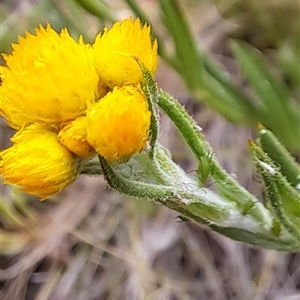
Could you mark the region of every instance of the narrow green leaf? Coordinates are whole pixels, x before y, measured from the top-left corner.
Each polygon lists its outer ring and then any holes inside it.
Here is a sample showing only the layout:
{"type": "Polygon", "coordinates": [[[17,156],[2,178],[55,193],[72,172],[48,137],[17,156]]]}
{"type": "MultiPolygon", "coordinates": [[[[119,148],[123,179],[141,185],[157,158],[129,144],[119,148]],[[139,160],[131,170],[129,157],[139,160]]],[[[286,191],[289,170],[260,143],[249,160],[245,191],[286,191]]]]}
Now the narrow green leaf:
{"type": "Polygon", "coordinates": [[[251,141],[249,145],[252,157],[258,173],[263,180],[265,200],[265,205],[271,208],[278,218],[283,226],[289,231],[292,236],[297,238],[300,242],[300,193],[295,190],[281,173],[280,168],[276,166],[274,162],[258,145],[251,141]]]}
{"type": "Polygon", "coordinates": [[[259,129],[259,143],[262,148],[280,169],[282,173],[287,179],[291,184],[291,185],[295,187],[300,184],[300,167],[295,160],[280,142],[273,133],[266,129],[260,126],[259,129]]]}
{"type": "Polygon", "coordinates": [[[235,42],[232,47],[236,57],[245,75],[248,79],[257,96],[259,103],[258,109],[261,111],[261,123],[266,124],[290,147],[296,149],[297,146],[295,142],[300,135],[300,127],[298,126],[300,121],[298,112],[292,107],[288,90],[281,80],[275,77],[267,67],[266,63],[260,54],[249,47],[235,42]]]}
{"type": "Polygon", "coordinates": [[[196,90],[192,91],[195,96],[200,99],[205,101],[208,105],[233,123],[246,124],[254,124],[253,115],[246,110],[239,104],[241,103],[240,98],[235,97],[235,95],[231,92],[226,89],[222,83],[212,77],[208,74],[203,74],[203,80],[199,85],[196,90]]]}
{"type": "Polygon", "coordinates": [[[276,184],[277,183],[272,180],[272,176],[268,176],[267,173],[265,173],[263,169],[261,170],[262,174],[266,187],[266,193],[268,194],[268,198],[280,222],[297,242],[298,242],[300,246],[300,232],[299,219],[297,223],[297,224],[293,222],[288,217],[285,210],[284,209],[282,200],[281,195],[276,184]]]}
{"type": "Polygon", "coordinates": [[[101,19],[112,21],[110,22],[116,21],[116,19],[113,15],[111,11],[103,1],[99,0],[74,0],[90,13],[95,16],[101,19]]]}
{"type": "Polygon", "coordinates": [[[242,110],[247,117],[253,121],[258,118],[258,113],[253,104],[251,99],[236,86],[234,85],[230,76],[226,71],[222,69],[222,67],[218,65],[204,53],[200,51],[200,54],[204,63],[204,67],[208,74],[222,85],[223,89],[227,91],[227,92],[232,98],[238,106],[240,106],[242,110]]]}
{"type": "Polygon", "coordinates": [[[184,16],[182,8],[177,0],[163,0],[158,3],[160,3],[162,19],[170,34],[174,41],[176,53],[177,60],[179,64],[180,70],[180,74],[183,75],[189,88],[195,88],[199,83],[202,79],[203,69],[203,63],[200,59],[200,57],[198,54],[197,45],[193,37],[188,24],[184,16]]]}
{"type": "Polygon", "coordinates": [[[137,58],[137,62],[139,65],[142,73],[143,79],[143,81],[142,88],[147,101],[149,110],[151,113],[150,135],[150,145],[151,147],[150,154],[153,158],[155,149],[155,145],[157,141],[159,133],[159,120],[158,103],[158,99],[159,91],[156,83],[152,75],[148,69],[140,62],[139,62],[137,58]]]}

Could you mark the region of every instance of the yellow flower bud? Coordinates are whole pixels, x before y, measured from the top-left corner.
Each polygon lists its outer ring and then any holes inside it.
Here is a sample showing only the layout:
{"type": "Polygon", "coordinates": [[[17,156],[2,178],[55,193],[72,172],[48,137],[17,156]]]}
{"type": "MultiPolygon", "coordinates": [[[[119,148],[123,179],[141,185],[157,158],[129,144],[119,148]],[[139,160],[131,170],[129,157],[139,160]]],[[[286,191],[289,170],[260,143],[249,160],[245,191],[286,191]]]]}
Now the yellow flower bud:
{"type": "Polygon", "coordinates": [[[74,119],[79,116],[84,114],[88,104],[97,100],[99,93],[99,77],[93,63],[93,52],[91,46],[85,45],[81,36],[77,43],[70,35],[65,27],[59,35],[48,24],[46,28],[40,27],[36,29],[35,35],[26,32],[25,37],[19,37],[18,44],[12,44],[12,55],[2,54],[7,66],[1,68],[1,76],[2,84],[0,88],[0,113],[12,128],[19,129],[34,122],[42,122],[48,124],[59,124],[74,119]]]}
{"type": "Polygon", "coordinates": [[[135,85],[142,82],[142,75],[138,64],[133,57],[137,57],[142,64],[149,69],[152,74],[156,72],[158,60],[157,49],[157,42],[151,40],[150,26],[145,25],[141,28],[140,20],[138,18],[134,21],[130,18],[117,22],[116,21],[110,29],[104,28],[104,33],[98,35],[93,46],[95,57],[95,62],[101,81],[112,89],[114,86],[135,85]]]}
{"type": "Polygon", "coordinates": [[[56,134],[48,130],[43,126],[39,124],[33,124],[16,133],[12,139],[13,145],[9,148],[0,152],[0,171],[4,177],[6,184],[16,185],[20,191],[39,196],[43,199],[58,192],[74,181],[77,175],[77,161],[73,155],[63,146],[58,142],[56,134]]]}
{"type": "Polygon", "coordinates": [[[124,161],[134,154],[139,152],[145,148],[149,132],[151,112],[148,109],[148,105],[140,89],[130,86],[126,86],[121,88],[116,88],[97,103],[92,105],[87,112],[87,139],[97,152],[99,154],[109,161],[124,161]]]}
{"type": "Polygon", "coordinates": [[[58,138],[59,142],[63,145],[70,151],[76,155],[80,157],[87,157],[95,153],[94,149],[91,146],[86,139],[86,132],[87,120],[86,116],[81,116],[72,121],[65,126],[58,134],[58,138]]]}

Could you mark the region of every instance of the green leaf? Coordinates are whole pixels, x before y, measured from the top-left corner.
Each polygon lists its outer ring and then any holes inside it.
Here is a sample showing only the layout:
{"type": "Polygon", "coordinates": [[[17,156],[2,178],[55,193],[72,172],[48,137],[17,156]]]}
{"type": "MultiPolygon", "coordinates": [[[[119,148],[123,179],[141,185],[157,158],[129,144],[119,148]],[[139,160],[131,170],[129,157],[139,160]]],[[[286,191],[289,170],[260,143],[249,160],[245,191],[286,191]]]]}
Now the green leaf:
{"type": "Polygon", "coordinates": [[[173,40],[175,45],[176,55],[179,66],[179,70],[180,74],[184,76],[188,87],[193,89],[197,86],[202,79],[203,69],[203,62],[202,62],[197,49],[196,43],[193,37],[188,24],[184,17],[184,13],[182,8],[177,0],[162,0],[160,2],[162,19],[170,34],[173,40]]]}
{"type": "Polygon", "coordinates": [[[240,65],[252,88],[254,89],[258,103],[257,109],[259,112],[260,118],[260,122],[268,127],[289,147],[295,150],[300,148],[299,143],[300,129],[299,124],[300,120],[298,112],[300,108],[293,107],[289,92],[287,88],[281,80],[271,73],[262,56],[259,52],[248,46],[236,42],[231,46],[240,65]]]}
{"type": "Polygon", "coordinates": [[[273,213],[278,219],[280,223],[300,245],[300,193],[293,189],[289,183],[272,160],[258,145],[251,141],[249,145],[253,159],[255,165],[258,173],[263,180],[265,200],[266,205],[270,206],[273,213]]]}
{"type": "Polygon", "coordinates": [[[85,10],[86,10],[93,15],[101,19],[112,21],[112,22],[116,20],[116,19],[111,12],[111,11],[103,1],[99,0],[73,0],[79,3],[85,10]]]}
{"type": "Polygon", "coordinates": [[[280,142],[273,133],[263,127],[259,126],[259,137],[258,141],[262,148],[280,169],[282,173],[287,179],[291,184],[291,185],[295,187],[300,184],[300,167],[295,160],[280,142]]]}
{"type": "Polygon", "coordinates": [[[143,78],[143,82],[142,87],[144,94],[148,103],[148,107],[150,112],[151,112],[151,119],[149,135],[150,135],[150,145],[151,147],[150,154],[153,158],[154,155],[155,145],[158,138],[159,130],[159,119],[158,104],[158,100],[159,90],[155,81],[152,75],[148,69],[137,59],[136,59],[138,64],[139,64],[142,74],[143,78]]]}

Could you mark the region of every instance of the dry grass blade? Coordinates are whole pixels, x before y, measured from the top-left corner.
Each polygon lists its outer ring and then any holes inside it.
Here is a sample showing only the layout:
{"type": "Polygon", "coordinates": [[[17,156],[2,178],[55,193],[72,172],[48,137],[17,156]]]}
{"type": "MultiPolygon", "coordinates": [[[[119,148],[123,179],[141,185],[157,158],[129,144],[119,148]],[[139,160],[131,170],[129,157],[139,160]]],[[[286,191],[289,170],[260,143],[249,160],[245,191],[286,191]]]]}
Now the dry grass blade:
{"type": "Polygon", "coordinates": [[[99,199],[94,193],[94,189],[89,190],[88,186],[85,187],[87,188],[80,191],[71,191],[72,193],[53,211],[45,215],[38,225],[35,229],[35,237],[22,254],[18,262],[4,270],[1,270],[0,277],[1,280],[12,278],[25,271],[34,265],[46,256],[52,254],[61,244],[68,234],[76,228],[76,227],[89,212],[99,199]]]}

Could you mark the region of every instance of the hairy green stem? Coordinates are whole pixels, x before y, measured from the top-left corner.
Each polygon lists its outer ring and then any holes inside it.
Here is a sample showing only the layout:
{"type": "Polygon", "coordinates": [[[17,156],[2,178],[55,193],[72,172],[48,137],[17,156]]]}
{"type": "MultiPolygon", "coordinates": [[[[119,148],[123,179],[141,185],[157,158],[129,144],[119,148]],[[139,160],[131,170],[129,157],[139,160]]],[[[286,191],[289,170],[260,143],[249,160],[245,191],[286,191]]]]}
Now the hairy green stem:
{"type": "Polygon", "coordinates": [[[262,221],[264,214],[261,207],[258,203],[258,200],[245,189],[238,184],[219,164],[215,157],[211,156],[213,152],[209,144],[200,133],[201,129],[197,126],[195,122],[178,102],[162,90],[159,99],[159,105],[170,118],[178,129],[189,146],[199,163],[201,163],[201,157],[205,156],[211,157],[211,158],[211,166],[212,170],[211,177],[224,195],[227,191],[232,196],[228,198],[231,199],[237,204],[239,209],[245,213],[253,213],[258,220],[262,221]]]}

